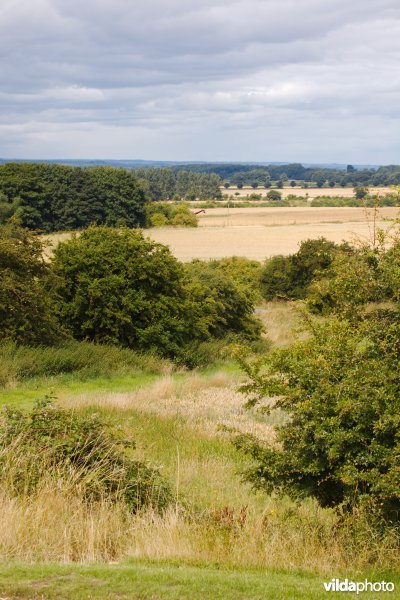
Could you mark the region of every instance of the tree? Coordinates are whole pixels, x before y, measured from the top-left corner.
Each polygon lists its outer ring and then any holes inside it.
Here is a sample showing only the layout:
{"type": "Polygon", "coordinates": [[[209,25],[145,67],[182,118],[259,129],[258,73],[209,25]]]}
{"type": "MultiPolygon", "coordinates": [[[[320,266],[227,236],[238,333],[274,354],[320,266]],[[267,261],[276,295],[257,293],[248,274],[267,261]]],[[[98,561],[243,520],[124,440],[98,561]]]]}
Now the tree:
{"type": "Polygon", "coordinates": [[[0,331],[2,340],[10,340],[22,344],[32,345],[51,344],[61,339],[64,335],[55,317],[52,305],[52,290],[55,282],[48,264],[43,257],[43,244],[39,238],[26,229],[20,227],[16,220],[12,220],[7,224],[0,227],[0,331]]]}
{"type": "Polygon", "coordinates": [[[359,186],[358,186],[354,188],[354,194],[356,198],[360,200],[364,199],[367,195],[369,191],[368,188],[359,186]]]}
{"type": "Polygon", "coordinates": [[[282,195],[279,191],[275,190],[271,190],[267,193],[266,197],[268,200],[275,201],[279,201],[282,199],[282,195]]]}
{"type": "Polygon", "coordinates": [[[199,322],[200,329],[205,327],[207,331],[207,337],[221,338],[232,333],[240,335],[243,339],[254,340],[258,338],[262,328],[261,324],[254,316],[254,307],[255,293],[249,289],[249,285],[243,283],[243,278],[247,278],[249,273],[243,274],[243,266],[247,271],[249,264],[237,263],[241,272],[232,277],[228,273],[234,270],[234,263],[215,261],[208,262],[195,260],[185,266],[188,278],[190,294],[197,306],[201,311],[201,316],[199,322]]]}
{"type": "Polygon", "coordinates": [[[173,356],[194,333],[190,317],[190,307],[185,296],[182,267],[172,255],[167,247],[153,242],[146,238],[138,231],[126,229],[117,230],[105,227],[93,227],[84,231],[80,237],[75,236],[59,245],[54,254],[53,264],[55,272],[59,278],[57,310],[60,318],[76,339],[124,346],[140,350],[155,350],[162,355],[173,356]]]}
{"type": "Polygon", "coordinates": [[[317,275],[326,274],[337,255],[351,250],[346,244],[338,245],[322,237],[314,240],[306,240],[301,243],[297,253],[287,256],[275,256],[266,260],[261,273],[260,285],[262,295],[266,300],[283,299],[301,299],[307,296],[310,284],[317,275]]]}
{"type": "Polygon", "coordinates": [[[127,170],[108,167],[80,168],[54,164],[18,163],[8,163],[0,167],[0,191],[2,195],[0,214],[16,212],[23,226],[48,232],[60,230],[79,229],[95,223],[115,226],[124,225],[131,227],[142,227],[145,222],[145,206],[147,202],[146,191],[137,178],[127,170]]]}

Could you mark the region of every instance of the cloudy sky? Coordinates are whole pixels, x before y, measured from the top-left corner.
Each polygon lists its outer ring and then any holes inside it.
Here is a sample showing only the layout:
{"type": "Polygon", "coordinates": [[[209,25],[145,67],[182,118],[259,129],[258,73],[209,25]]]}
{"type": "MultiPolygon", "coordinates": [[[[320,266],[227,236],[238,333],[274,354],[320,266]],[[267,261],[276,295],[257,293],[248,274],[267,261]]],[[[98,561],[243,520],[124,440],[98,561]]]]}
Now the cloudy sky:
{"type": "Polygon", "coordinates": [[[400,3],[396,0],[0,0],[0,157],[53,158],[137,158],[163,160],[278,161],[364,163],[383,164],[400,162],[400,3]]]}

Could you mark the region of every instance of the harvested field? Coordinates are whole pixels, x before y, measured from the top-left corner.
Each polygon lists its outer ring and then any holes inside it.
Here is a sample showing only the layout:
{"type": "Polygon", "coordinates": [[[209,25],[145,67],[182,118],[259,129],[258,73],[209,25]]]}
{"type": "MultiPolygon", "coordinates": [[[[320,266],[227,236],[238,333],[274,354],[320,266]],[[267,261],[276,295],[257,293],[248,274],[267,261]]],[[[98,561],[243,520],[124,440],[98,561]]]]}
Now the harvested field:
{"type": "MultiPolygon", "coordinates": [[[[285,198],[289,195],[295,195],[299,197],[307,197],[311,199],[320,196],[338,197],[349,198],[354,197],[354,191],[352,187],[320,188],[312,188],[286,187],[279,190],[282,194],[282,197],[285,198]]],[[[261,187],[254,189],[249,186],[247,186],[240,189],[233,187],[226,189],[222,186],[221,191],[223,195],[233,196],[238,198],[248,196],[253,193],[265,195],[268,193],[269,189],[261,187]],[[235,195],[239,192],[239,196],[235,195]]],[[[370,187],[369,190],[371,194],[386,194],[392,190],[388,187],[370,187]]]]}
{"type": "MultiPolygon", "coordinates": [[[[258,208],[218,208],[206,209],[205,214],[199,215],[199,228],[155,228],[144,231],[145,235],[158,242],[168,245],[175,256],[181,261],[189,261],[195,258],[205,259],[218,258],[236,255],[258,260],[278,254],[285,255],[296,252],[301,241],[322,236],[335,242],[365,240],[371,240],[372,234],[371,210],[367,213],[363,208],[351,207],[283,207],[275,208],[262,207],[258,208]]],[[[385,229],[390,226],[390,219],[394,219],[399,212],[398,208],[386,207],[381,209],[377,226],[385,229]]],[[[44,236],[49,242],[47,254],[51,253],[53,247],[72,236],[68,231],[44,236]]]]}
{"type": "MultiPolygon", "coordinates": [[[[365,223],[372,218],[372,210],[359,207],[310,207],[265,207],[225,208],[212,208],[199,215],[199,226],[266,226],[270,227],[283,225],[324,224],[333,223],[337,224],[348,223],[365,223]]],[[[380,209],[380,220],[396,218],[399,212],[399,207],[385,207],[380,209]]]]}
{"type": "MultiPolygon", "coordinates": [[[[219,208],[206,210],[206,214],[200,216],[200,227],[196,229],[178,228],[164,228],[147,230],[146,234],[155,241],[168,245],[175,256],[182,261],[188,261],[194,258],[204,259],[219,258],[235,255],[260,260],[278,254],[286,255],[297,251],[301,241],[322,236],[335,242],[364,240],[371,240],[372,236],[371,214],[367,219],[364,209],[345,207],[336,208],[328,207],[315,208],[307,207],[281,208],[239,208],[228,210],[219,208]]],[[[390,221],[384,219],[393,219],[398,213],[398,208],[383,208],[377,226],[387,229],[390,225],[390,221]]]]}

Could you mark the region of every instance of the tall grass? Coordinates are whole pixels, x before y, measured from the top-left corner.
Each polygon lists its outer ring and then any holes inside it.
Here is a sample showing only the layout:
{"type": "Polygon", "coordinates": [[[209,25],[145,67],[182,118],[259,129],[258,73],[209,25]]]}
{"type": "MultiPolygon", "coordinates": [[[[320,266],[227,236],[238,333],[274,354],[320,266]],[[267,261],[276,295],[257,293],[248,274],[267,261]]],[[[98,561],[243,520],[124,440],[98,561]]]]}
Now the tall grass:
{"type": "Polygon", "coordinates": [[[172,372],[172,363],[152,355],[138,354],[131,350],[85,342],[71,342],[59,347],[38,347],[34,348],[21,346],[11,343],[0,344],[0,387],[9,387],[28,379],[39,377],[51,377],[63,374],[74,374],[78,379],[82,379],[100,376],[129,374],[143,371],[156,374],[172,372]]]}
{"type": "Polygon", "coordinates": [[[333,515],[316,507],[313,503],[307,503],[298,508],[283,505],[279,510],[271,499],[263,513],[236,511],[226,507],[195,514],[185,511],[178,506],[161,515],[150,511],[132,515],[123,502],[114,505],[104,500],[89,504],[67,483],[44,481],[34,496],[12,497],[4,489],[0,490],[0,557],[4,560],[75,562],[102,562],[119,561],[132,557],[154,560],[177,559],[198,563],[217,564],[233,567],[286,569],[298,569],[323,574],[358,572],[368,569],[393,569],[400,564],[395,537],[389,532],[378,540],[366,530],[360,539],[348,528],[336,529],[333,515]]]}

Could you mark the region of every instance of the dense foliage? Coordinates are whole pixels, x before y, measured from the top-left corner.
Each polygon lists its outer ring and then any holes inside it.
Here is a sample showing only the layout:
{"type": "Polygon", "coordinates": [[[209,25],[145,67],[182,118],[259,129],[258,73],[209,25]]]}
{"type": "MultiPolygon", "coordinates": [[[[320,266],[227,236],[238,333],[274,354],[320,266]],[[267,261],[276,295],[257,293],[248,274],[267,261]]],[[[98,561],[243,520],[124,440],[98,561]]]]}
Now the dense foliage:
{"type": "Polygon", "coordinates": [[[146,222],[149,227],[162,227],[166,226],[181,227],[197,227],[198,223],[197,217],[190,209],[186,202],[176,203],[174,204],[166,202],[154,202],[148,204],[146,210],[146,222]]]}
{"type": "Polygon", "coordinates": [[[126,450],[134,447],[133,441],[119,437],[113,432],[95,415],[90,416],[57,407],[47,399],[36,403],[31,411],[27,412],[6,408],[1,418],[0,439],[0,478],[7,479],[8,489],[17,494],[33,494],[44,479],[66,480],[77,486],[86,499],[92,502],[98,500],[119,501],[123,500],[134,513],[146,504],[162,510],[171,499],[170,489],[162,480],[158,472],[142,462],[130,458],[126,450]]]}
{"type": "Polygon", "coordinates": [[[253,440],[242,438],[236,442],[257,460],[248,475],[256,487],[297,497],[313,496],[324,506],[340,506],[345,512],[360,508],[371,516],[398,523],[400,518],[400,381],[398,365],[400,358],[400,243],[396,243],[387,251],[384,244],[362,249],[356,253],[339,255],[334,261],[332,277],[328,281],[331,315],[319,323],[309,319],[310,338],[288,348],[275,351],[257,364],[243,363],[250,380],[244,390],[251,394],[250,405],[256,404],[266,397],[273,398],[272,405],[284,411],[289,419],[278,430],[277,445],[268,447],[253,440]]]}
{"type": "MultiPolygon", "coordinates": [[[[202,328],[206,325],[208,336],[220,338],[229,333],[236,333],[249,340],[258,338],[261,331],[261,324],[253,317],[255,293],[243,279],[246,275],[238,273],[235,278],[230,277],[223,262],[215,261],[208,262],[195,260],[184,267],[189,279],[188,288],[191,296],[201,309],[200,323],[202,328]]],[[[232,270],[235,268],[228,264],[228,268],[232,270]]]]}
{"type": "Polygon", "coordinates": [[[220,189],[222,182],[218,175],[211,173],[199,173],[191,171],[182,170],[176,171],[172,169],[160,168],[143,168],[134,170],[134,173],[137,177],[146,182],[149,196],[152,201],[179,199],[177,200],[192,200],[199,199],[203,200],[212,199],[219,199],[222,197],[220,189]]]}
{"type": "Polygon", "coordinates": [[[59,245],[54,256],[54,270],[58,278],[58,299],[56,307],[60,319],[76,339],[119,345],[142,351],[153,351],[164,356],[181,358],[186,346],[222,337],[230,333],[237,333],[246,338],[259,337],[260,326],[253,316],[253,299],[221,272],[203,267],[184,268],[172,255],[167,247],[150,241],[139,232],[126,229],[117,230],[104,227],[93,227],[59,245]]]}
{"type": "Polygon", "coordinates": [[[349,164],[346,169],[341,168],[305,166],[299,163],[262,165],[230,163],[201,163],[199,164],[189,164],[173,167],[174,172],[183,169],[198,173],[215,173],[223,180],[230,184],[239,186],[249,185],[269,187],[271,181],[282,182],[293,180],[301,183],[314,183],[319,187],[326,185],[332,188],[336,185],[353,187],[395,185],[400,185],[400,165],[389,165],[376,168],[355,168],[349,164]]]}
{"type": "Polygon", "coordinates": [[[182,267],[166,247],[146,239],[140,232],[126,229],[117,230],[104,227],[93,227],[57,247],[54,256],[54,269],[59,278],[60,283],[58,291],[60,299],[57,306],[60,318],[70,330],[76,339],[119,345],[141,350],[156,350],[165,355],[174,355],[190,334],[191,325],[184,291],[182,267]]]}
{"type": "Polygon", "coordinates": [[[12,214],[16,214],[24,226],[49,232],[61,230],[71,230],[83,228],[91,224],[105,224],[111,226],[139,227],[145,225],[145,205],[147,201],[145,190],[134,175],[127,170],[108,167],[79,168],[53,164],[31,163],[8,163],[0,167],[0,220],[8,218],[12,214]]]}
{"type": "Polygon", "coordinates": [[[345,243],[338,245],[322,237],[320,238],[301,242],[298,252],[292,255],[286,256],[278,255],[266,260],[261,273],[260,284],[262,296],[267,300],[284,299],[300,299],[305,297],[309,286],[316,275],[328,270],[337,254],[351,252],[351,248],[345,243]]]}
{"type": "Polygon", "coordinates": [[[10,220],[7,225],[0,226],[0,329],[2,341],[11,340],[25,344],[48,344],[53,342],[62,334],[55,318],[52,306],[51,290],[54,286],[54,278],[50,268],[43,258],[43,245],[39,238],[35,236],[28,230],[20,227],[15,220],[10,220]]]}

